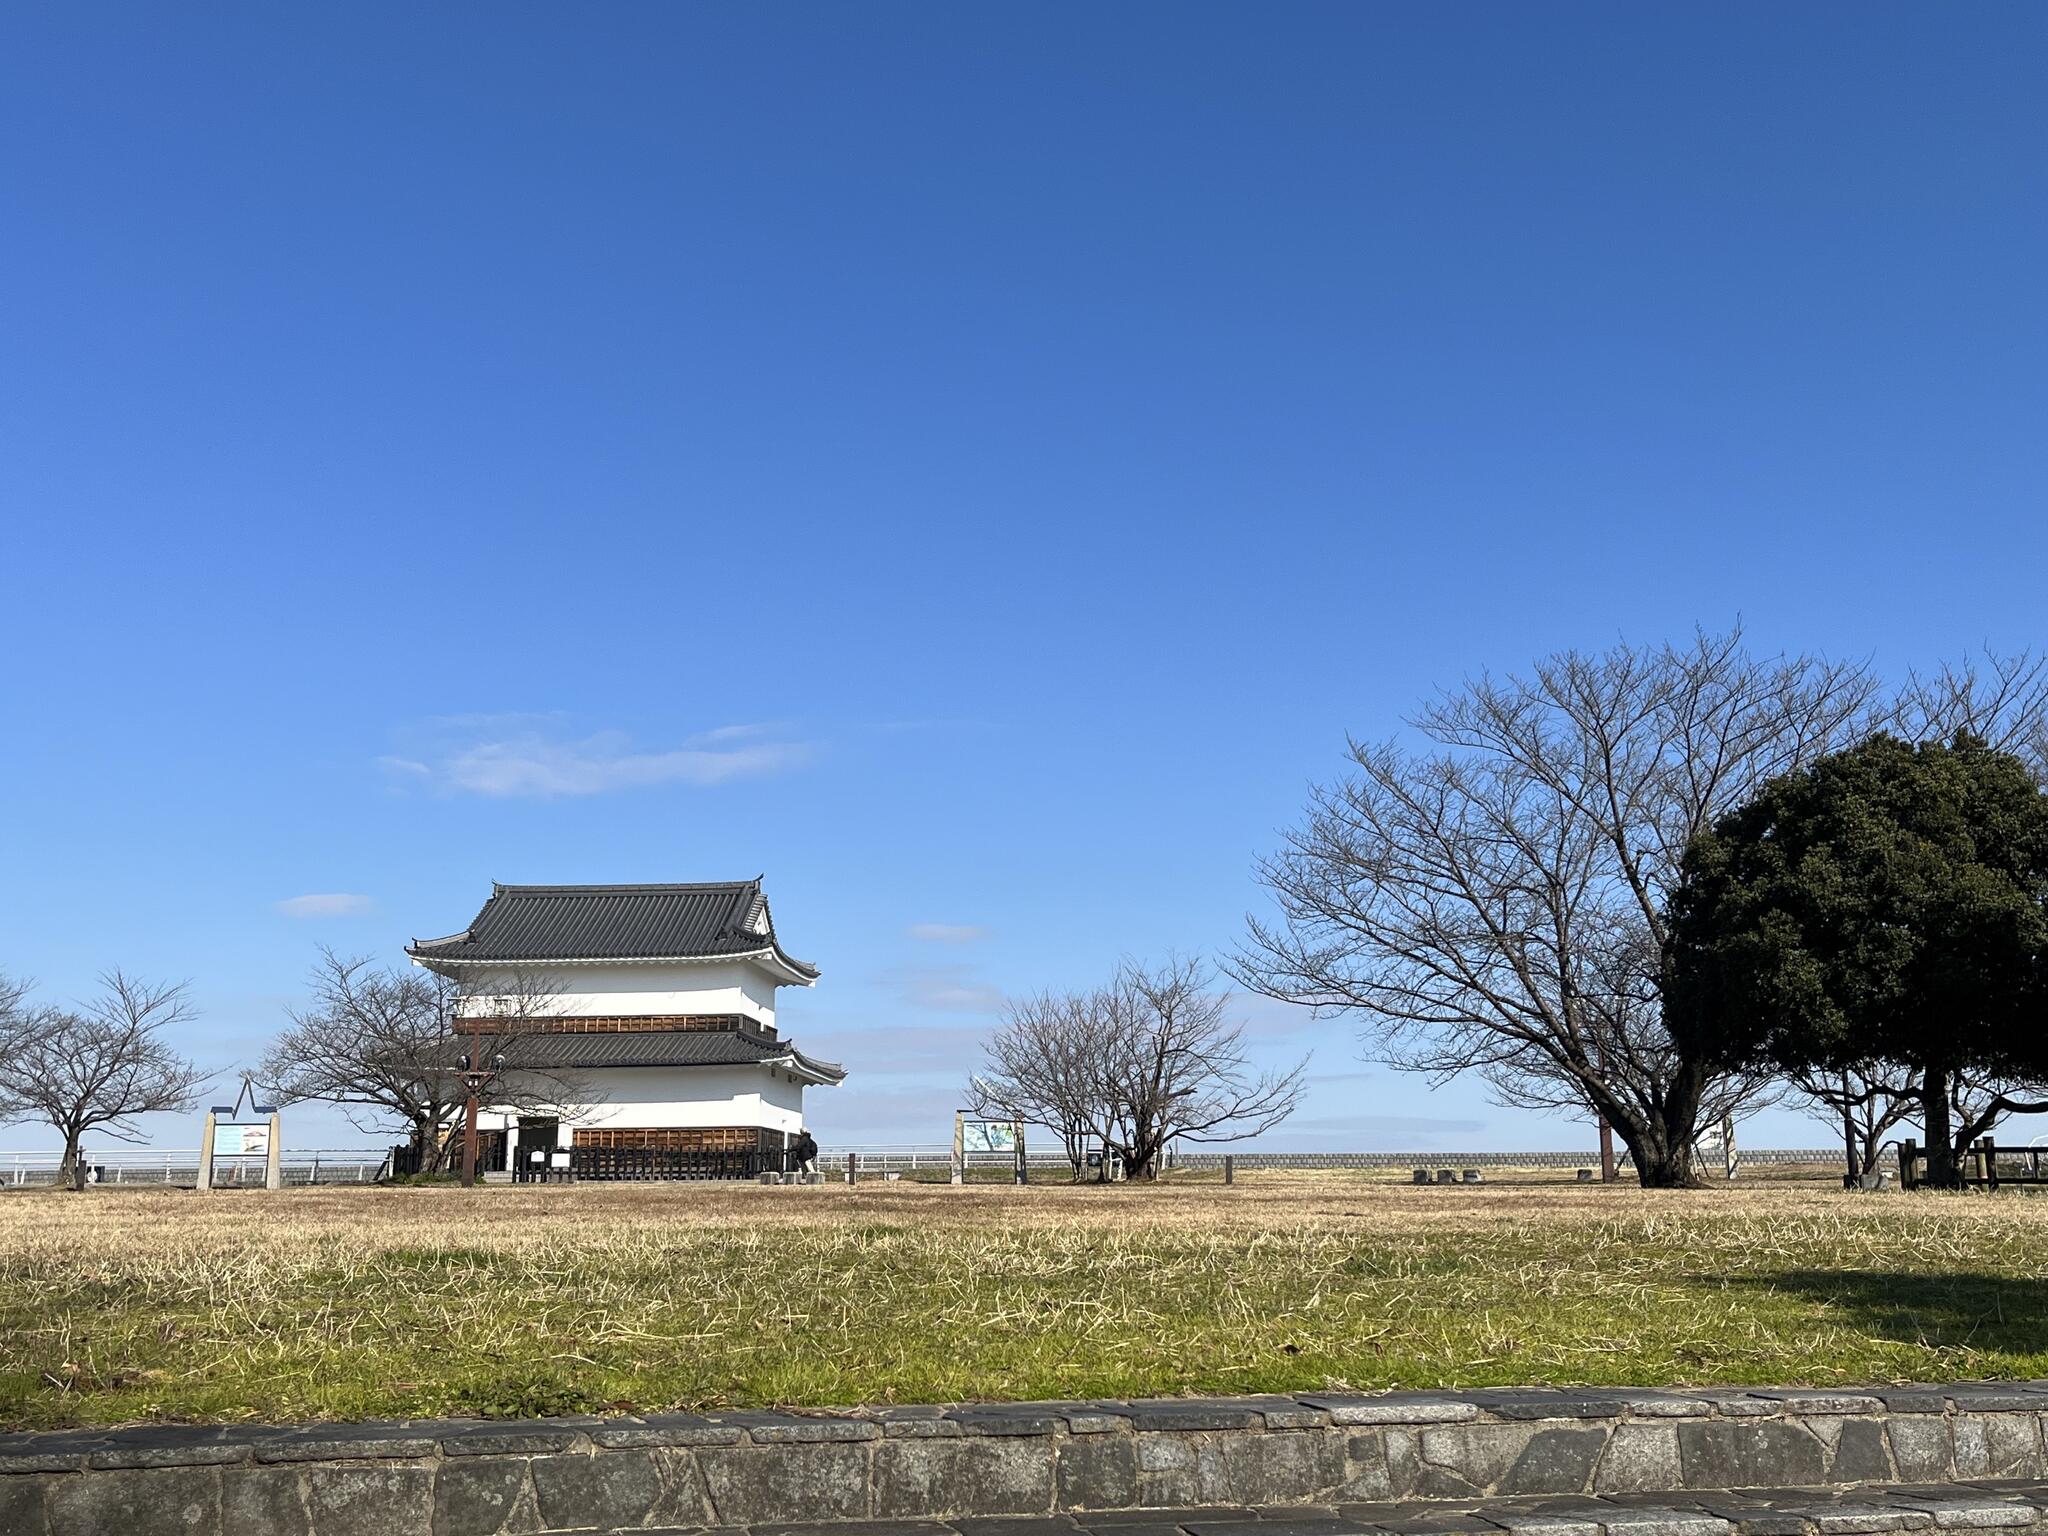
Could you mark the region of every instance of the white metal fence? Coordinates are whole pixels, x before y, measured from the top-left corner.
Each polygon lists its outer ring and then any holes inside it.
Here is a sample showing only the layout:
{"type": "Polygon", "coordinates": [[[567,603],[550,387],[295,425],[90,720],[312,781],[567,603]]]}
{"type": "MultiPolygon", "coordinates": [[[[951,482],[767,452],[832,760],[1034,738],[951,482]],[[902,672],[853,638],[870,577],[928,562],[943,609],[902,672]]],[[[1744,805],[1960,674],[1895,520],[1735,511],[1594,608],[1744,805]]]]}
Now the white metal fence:
{"type": "MultiPolygon", "coordinates": [[[[1595,1151],[1433,1152],[1242,1151],[1175,1149],[1168,1154],[1167,1168],[1194,1171],[1218,1170],[1227,1154],[1240,1171],[1407,1168],[1598,1168],[1599,1158],[1595,1151]]],[[[84,1159],[102,1184],[192,1186],[198,1181],[198,1150],[121,1148],[87,1149],[84,1159]]],[[[287,1185],[366,1184],[377,1182],[389,1156],[387,1148],[287,1150],[281,1161],[287,1185]]],[[[833,1174],[842,1171],[850,1154],[859,1174],[948,1172],[952,1150],[948,1143],[835,1145],[821,1149],[820,1167],[833,1174]]],[[[55,1184],[61,1158],[51,1151],[0,1152],[0,1189],[55,1184]]],[[[1841,1164],[1842,1150],[1744,1148],[1739,1155],[1742,1165],[1841,1164]]],[[[217,1187],[262,1186],[265,1170],[262,1157],[219,1157],[214,1161],[217,1187]]],[[[1057,1146],[1028,1145],[1027,1161],[1033,1169],[1064,1170],[1068,1162],[1057,1146]]],[[[968,1152],[966,1163],[972,1170],[1007,1170],[1014,1166],[1013,1153],[968,1152]]],[[[1895,1167],[1895,1153],[1886,1149],[1884,1164],[1895,1167]]],[[[1619,1153],[1621,1165],[1629,1165],[1625,1149],[1619,1153]]]]}
{"type": "MultiPolygon", "coordinates": [[[[198,1149],[88,1148],[82,1156],[97,1182],[110,1185],[196,1186],[200,1157],[198,1149]]],[[[388,1157],[387,1148],[288,1150],[281,1159],[282,1174],[287,1185],[375,1183],[388,1157]]],[[[0,1152],[0,1189],[55,1184],[62,1157],[54,1151],[29,1152],[0,1152]]],[[[214,1161],[214,1180],[216,1187],[263,1186],[266,1160],[259,1156],[217,1156],[214,1161]]]]}
{"type": "MultiPolygon", "coordinates": [[[[1205,1149],[1169,1149],[1166,1159],[1168,1169],[1218,1170],[1228,1155],[1239,1170],[1426,1168],[1431,1170],[1500,1167],[1558,1169],[1599,1168],[1598,1151],[1449,1152],[1431,1151],[1240,1151],[1205,1149]]],[[[838,1145],[821,1148],[820,1168],[841,1171],[851,1154],[858,1172],[944,1171],[950,1168],[951,1150],[949,1143],[879,1145],[838,1145]]],[[[1841,1147],[1829,1149],[1740,1149],[1739,1160],[1743,1165],[1839,1164],[1844,1160],[1841,1147]]],[[[1027,1142],[1027,1164],[1033,1168],[1064,1168],[1069,1164],[1059,1147],[1027,1142]]],[[[1014,1153],[1005,1152],[967,1152],[968,1168],[1008,1169],[1014,1167],[1014,1153]]],[[[1621,1166],[1631,1163],[1625,1148],[1616,1148],[1621,1166]]],[[[1888,1148],[1883,1155],[1888,1165],[1895,1164],[1895,1153],[1888,1148]]]]}

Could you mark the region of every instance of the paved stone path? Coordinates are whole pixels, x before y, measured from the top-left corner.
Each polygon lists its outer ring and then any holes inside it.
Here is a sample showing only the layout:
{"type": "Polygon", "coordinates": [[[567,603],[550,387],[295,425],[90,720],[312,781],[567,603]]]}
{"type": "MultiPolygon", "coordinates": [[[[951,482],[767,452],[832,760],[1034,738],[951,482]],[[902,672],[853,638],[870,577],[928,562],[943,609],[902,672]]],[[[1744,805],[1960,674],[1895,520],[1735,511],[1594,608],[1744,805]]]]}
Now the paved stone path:
{"type": "Polygon", "coordinates": [[[849,1521],[759,1526],[718,1531],[636,1529],[632,1536],[1865,1536],[1914,1531],[2000,1532],[2005,1536],[2048,1536],[2048,1481],[2006,1479],[1972,1483],[1889,1485],[1850,1490],[1807,1488],[1571,1497],[1535,1497],[1297,1506],[1130,1510],[1054,1517],[1004,1517],[934,1521],[849,1521]]]}

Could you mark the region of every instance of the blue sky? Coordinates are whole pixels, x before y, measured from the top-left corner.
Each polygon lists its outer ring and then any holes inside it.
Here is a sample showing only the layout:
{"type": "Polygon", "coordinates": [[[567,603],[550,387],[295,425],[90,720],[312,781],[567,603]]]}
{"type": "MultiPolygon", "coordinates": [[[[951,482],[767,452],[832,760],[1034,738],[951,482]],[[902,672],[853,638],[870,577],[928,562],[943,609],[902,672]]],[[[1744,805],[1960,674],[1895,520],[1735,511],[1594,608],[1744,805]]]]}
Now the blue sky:
{"type": "MultiPolygon", "coordinates": [[[[0,965],[69,998],[107,964],[190,981],[206,1019],[188,1043],[210,1065],[254,1058],[322,944],[382,955],[465,923],[491,882],[767,877],[784,937],[826,980],[784,1000],[789,1031],[856,1074],[814,1110],[824,1140],[936,1140],[1002,992],[1092,983],[1122,955],[1228,949],[1261,899],[1250,870],[1354,734],[1383,735],[1432,687],[1558,649],[1745,621],[1757,643],[1869,657],[1886,670],[2040,640],[2048,398],[2048,12],[2028,6],[1172,5],[12,7],[0,21],[0,720],[0,965]]],[[[1314,1050],[1322,1082],[1292,1134],[1314,1146],[1583,1146],[1588,1132],[1364,1067],[1348,1026],[1253,1008],[1262,1051],[1314,1050]]],[[[308,1112],[298,1142],[366,1139],[308,1112]]],[[[1778,1116],[1755,1133],[1779,1144],[1823,1133],[1778,1116]]]]}

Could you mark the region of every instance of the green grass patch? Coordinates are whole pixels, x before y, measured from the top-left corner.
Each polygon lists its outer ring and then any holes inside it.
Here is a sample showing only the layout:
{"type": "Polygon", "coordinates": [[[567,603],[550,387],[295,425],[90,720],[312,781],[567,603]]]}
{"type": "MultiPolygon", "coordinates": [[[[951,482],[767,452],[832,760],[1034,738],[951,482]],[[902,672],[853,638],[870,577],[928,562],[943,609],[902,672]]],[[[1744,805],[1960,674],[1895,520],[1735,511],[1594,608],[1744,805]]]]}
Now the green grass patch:
{"type": "Polygon", "coordinates": [[[1439,1385],[1765,1383],[2048,1376],[2048,1200],[1995,1197],[1844,1196],[1789,1189],[1661,1195],[1615,1190],[1449,1192],[1326,1184],[1272,1188],[1091,1189],[520,1189],[24,1196],[0,1199],[0,1419],[19,1427],[173,1419],[341,1418],[1033,1398],[1079,1398],[1439,1385]]]}

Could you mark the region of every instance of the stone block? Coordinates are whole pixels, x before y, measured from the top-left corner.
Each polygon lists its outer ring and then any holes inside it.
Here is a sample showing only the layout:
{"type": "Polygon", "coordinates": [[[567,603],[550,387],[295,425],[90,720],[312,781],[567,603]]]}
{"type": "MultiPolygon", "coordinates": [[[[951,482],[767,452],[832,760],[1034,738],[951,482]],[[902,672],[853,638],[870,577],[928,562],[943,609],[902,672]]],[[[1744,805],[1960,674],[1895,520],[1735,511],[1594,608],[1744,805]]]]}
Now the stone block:
{"type": "Polygon", "coordinates": [[[603,1448],[642,1448],[676,1446],[723,1446],[740,1444],[745,1438],[745,1430],[738,1425],[717,1423],[698,1414],[652,1414],[633,1419],[612,1421],[588,1432],[592,1443],[603,1448]]]}
{"type": "Polygon", "coordinates": [[[1502,1494],[1561,1494],[1585,1492],[1609,1440],[1606,1428],[1547,1428],[1537,1431],[1496,1485],[1502,1494]]]}
{"type": "Polygon", "coordinates": [[[814,1519],[858,1519],[868,1515],[868,1468],[871,1448],[878,1456],[887,1450],[953,1444],[949,1441],[887,1440],[872,1445],[823,1443],[752,1447],[708,1448],[695,1452],[712,1509],[712,1522],[723,1525],[746,1525],[787,1521],[798,1513],[814,1519]]]}
{"type": "Polygon", "coordinates": [[[1242,1400],[1255,1408],[1268,1429],[1296,1429],[1325,1428],[1333,1422],[1330,1415],[1324,1410],[1286,1398],[1268,1397],[1242,1400]]]}
{"type": "Polygon", "coordinates": [[[91,1452],[106,1444],[101,1437],[74,1440],[59,1436],[18,1435],[0,1440],[0,1476],[82,1470],[91,1452]]]}
{"type": "Polygon", "coordinates": [[[1474,1424],[1421,1430],[1419,1437],[1419,1464],[1412,1490],[1394,1489],[1398,1497],[1410,1492],[1429,1497],[1461,1497],[1490,1490],[1503,1478],[1538,1432],[1531,1424],[1474,1424]]]}
{"type": "Polygon", "coordinates": [[[945,1417],[891,1419],[883,1423],[884,1436],[888,1438],[960,1438],[965,1432],[958,1423],[945,1417]]]}
{"type": "Polygon", "coordinates": [[[0,1476],[0,1531],[15,1536],[48,1536],[47,1513],[45,1491],[49,1479],[40,1474],[0,1476]]]}
{"type": "Polygon", "coordinates": [[[2019,1384],[2011,1385],[1988,1383],[1961,1383],[1943,1389],[1959,1411],[1965,1413],[2048,1412],[2048,1396],[2019,1384]]]}
{"type": "Polygon", "coordinates": [[[584,1437],[580,1430],[558,1429],[515,1421],[498,1425],[482,1424],[467,1427],[460,1433],[444,1433],[440,1441],[443,1454],[450,1457],[554,1454],[578,1449],[584,1437]]]}
{"type": "Polygon", "coordinates": [[[435,1456],[439,1450],[439,1440],[416,1429],[377,1425],[322,1425],[291,1431],[257,1442],[254,1459],[264,1462],[328,1462],[374,1460],[419,1460],[435,1456]]]}
{"type": "Polygon", "coordinates": [[[883,1518],[1048,1514],[1054,1503],[1054,1442],[1047,1437],[968,1436],[957,1439],[887,1439],[874,1448],[873,1515],[883,1518]]]}
{"type": "Polygon", "coordinates": [[[433,1516],[433,1473],[426,1467],[391,1465],[313,1465],[304,1468],[306,1506],[316,1536],[385,1536],[430,1530],[433,1516]]]}
{"type": "Polygon", "coordinates": [[[1135,1428],[1142,1431],[1189,1431],[1250,1429],[1261,1423],[1258,1413],[1246,1403],[1231,1400],[1167,1399],[1134,1402],[1116,1405],[1116,1411],[1129,1418],[1135,1428]]]}
{"type": "Polygon", "coordinates": [[[1063,1515],[1049,1516],[983,1517],[965,1517],[949,1523],[962,1536],[1076,1536],[1081,1528],[1072,1517],[1063,1515]]]}
{"type": "Polygon", "coordinates": [[[843,1418],[798,1418],[776,1423],[755,1425],[748,1430],[751,1440],[757,1444],[802,1443],[847,1443],[882,1439],[882,1426],[872,1421],[843,1418]]]}
{"type": "Polygon", "coordinates": [[[1937,1528],[1961,1530],[1995,1530],[2029,1526],[2036,1523],[2036,1512],[2031,1506],[1990,1498],[1973,1499],[1958,1491],[1958,1497],[1925,1499],[1914,1498],[1898,1500],[1928,1513],[1937,1528]]]}
{"type": "Polygon", "coordinates": [[[1876,1397],[1862,1393],[1851,1393],[1809,1389],[1756,1389],[1749,1395],[1782,1405],[1785,1411],[1798,1415],[1858,1415],[1878,1412],[1882,1405],[1876,1397]]]}
{"type": "Polygon", "coordinates": [[[1873,1393],[1891,1414],[1945,1414],[1948,1410],[1948,1398],[1943,1390],[1931,1388],[1906,1387],[1875,1389],[1873,1393]]]}
{"type": "Polygon", "coordinates": [[[1438,1393],[1397,1392],[1371,1396],[1304,1394],[1297,1401],[1329,1413],[1332,1422],[1339,1425],[1413,1425],[1475,1421],[1480,1415],[1478,1404],[1438,1393]]]}
{"type": "Polygon", "coordinates": [[[1795,1512],[1804,1516],[1820,1536],[1869,1536],[1874,1533],[1922,1529],[1931,1524],[1930,1517],[1920,1512],[1876,1503],[1843,1503],[1798,1508],[1795,1512]]]}
{"type": "Polygon", "coordinates": [[[1625,1404],[1615,1396],[1594,1392],[1567,1392],[1544,1389],[1485,1389],[1461,1394],[1485,1410],[1503,1418],[1518,1420],[1606,1418],[1618,1417],[1624,1410],[1625,1404]]]}
{"type": "Polygon", "coordinates": [[[231,1464],[251,1459],[251,1438],[212,1426],[189,1426],[177,1425],[125,1431],[109,1436],[105,1445],[88,1453],[86,1465],[96,1469],[123,1469],[231,1464]]]}
{"type": "Polygon", "coordinates": [[[1300,1504],[1335,1493],[1346,1484],[1348,1473],[1345,1436],[1316,1431],[1269,1431],[1262,1434],[1229,1434],[1216,1437],[1217,1447],[1222,1453],[1225,1498],[1241,1504],[1300,1504]]]}
{"type": "Polygon", "coordinates": [[[311,1530],[300,1470],[294,1466],[233,1466],[221,1472],[223,1530],[230,1536],[309,1536],[311,1530]]]}
{"type": "Polygon", "coordinates": [[[1137,1503],[1137,1461],[1135,1437],[1122,1435],[1090,1435],[1056,1444],[1056,1502],[1059,1509],[1121,1509],[1137,1503]]]}
{"type": "Polygon", "coordinates": [[[1879,1483],[1892,1479],[1894,1473],[1887,1452],[1883,1422],[1875,1418],[1842,1420],[1830,1459],[1827,1480],[1834,1484],[1879,1483]]]}
{"type": "Polygon", "coordinates": [[[221,1523],[220,1472],[208,1466],[123,1470],[52,1478],[46,1487],[46,1520],[52,1536],[214,1536],[221,1523]]]}
{"type": "Polygon", "coordinates": [[[1616,1511],[1601,1517],[1607,1536],[1726,1536],[1730,1525],[1726,1520],[1696,1509],[1642,1507],[1616,1511]]]}
{"type": "Polygon", "coordinates": [[[1044,1404],[993,1404],[957,1409],[946,1416],[968,1434],[1003,1436],[1048,1436],[1062,1429],[1069,1407],[1086,1405],[1044,1404]]]}
{"type": "Polygon", "coordinates": [[[1670,1423],[1628,1423],[1616,1426],[1594,1474],[1593,1487],[1597,1493],[1635,1493],[1682,1489],[1685,1483],[1679,1448],[1677,1425],[1670,1423]]]}
{"type": "Polygon", "coordinates": [[[1944,1481],[1956,1474],[1950,1424],[1945,1417],[1893,1417],[1884,1427],[1899,1477],[1917,1481],[1944,1481]]]}
{"type": "Polygon", "coordinates": [[[1601,1536],[1601,1526],[1598,1520],[1555,1512],[1508,1509],[1487,1516],[1515,1536],[1601,1536]]]}
{"type": "Polygon", "coordinates": [[[1344,1461],[1344,1479],[1335,1496],[1343,1500],[1385,1500],[1393,1497],[1391,1472],[1389,1466],[1386,1432],[1374,1428],[1343,1433],[1344,1461]]]}
{"type": "Polygon", "coordinates": [[[1825,1451],[1820,1441],[1796,1422],[1780,1418],[1748,1422],[1683,1421],[1677,1426],[1686,1488],[1715,1489],[1819,1484],[1825,1477],[1825,1451]]]}
{"type": "Polygon", "coordinates": [[[1710,1412],[1709,1405],[1697,1397],[1680,1392],[1648,1389],[1602,1389],[1602,1395],[1611,1397],[1626,1406],[1633,1416],[1645,1418],[1705,1417],[1710,1412]]]}
{"type": "Polygon", "coordinates": [[[1138,1503],[1147,1508],[1226,1506],[1230,1503],[1222,1451],[1206,1436],[1166,1432],[1138,1433],[1134,1438],[1137,1453],[1138,1503]]]}
{"type": "Polygon", "coordinates": [[[2001,1413],[1983,1416],[1959,1415],[1953,1422],[1956,1475],[1963,1478],[2041,1477],[2044,1471],[2040,1421],[2032,1414],[2001,1413]]]}
{"type": "Polygon", "coordinates": [[[1069,1433],[1076,1435],[1117,1433],[1131,1428],[1130,1419],[1108,1407],[1084,1407],[1069,1408],[1065,1415],[1069,1433]]]}
{"type": "Polygon", "coordinates": [[[1779,1404],[1740,1390],[1706,1390],[1682,1394],[1695,1398],[1716,1413],[1729,1418],[1770,1416],[1779,1413],[1779,1404]]]}
{"type": "Polygon", "coordinates": [[[543,1527],[597,1526],[603,1528],[654,1525],[702,1526],[709,1523],[710,1511],[696,1461],[687,1449],[650,1448],[556,1455],[531,1459],[530,1472],[538,1512],[543,1527]]]}
{"type": "Polygon", "coordinates": [[[528,1461],[521,1456],[467,1456],[443,1463],[438,1472],[435,1489],[434,1536],[510,1536],[539,1530],[542,1524],[529,1482],[528,1461]]]}

